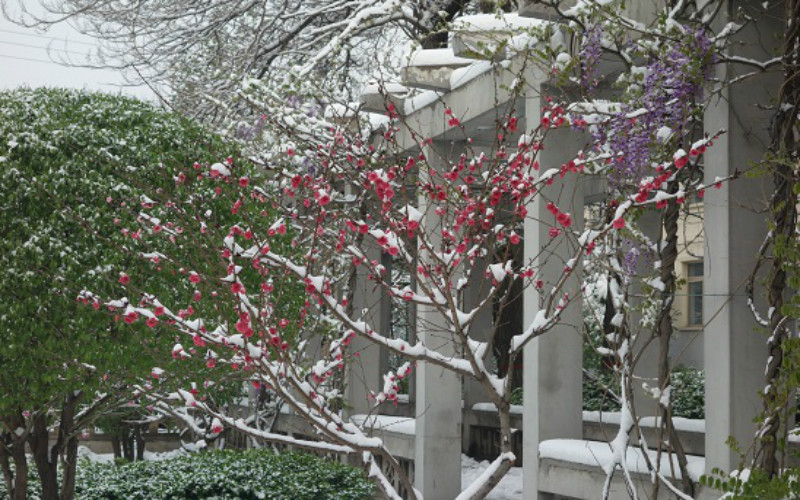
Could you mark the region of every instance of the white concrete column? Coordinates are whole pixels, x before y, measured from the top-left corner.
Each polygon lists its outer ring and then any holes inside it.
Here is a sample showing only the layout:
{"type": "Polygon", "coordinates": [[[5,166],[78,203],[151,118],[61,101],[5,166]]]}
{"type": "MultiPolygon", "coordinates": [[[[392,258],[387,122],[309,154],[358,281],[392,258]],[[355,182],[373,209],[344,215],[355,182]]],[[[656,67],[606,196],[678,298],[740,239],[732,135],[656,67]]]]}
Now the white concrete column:
{"type": "MultiPolygon", "coordinates": [[[[704,197],[705,250],[703,316],[705,324],[704,361],[706,376],[706,473],[717,467],[727,471],[738,466],[739,459],[725,443],[731,435],[746,449],[753,440],[755,429],[753,420],[762,408],[759,393],[763,388],[767,352],[764,334],[758,331],[744,297],[745,281],[754,268],[757,250],[766,233],[765,209],[771,181],[766,177],[753,179],[744,176],[718,188],[707,190],[704,197]]],[[[764,157],[769,140],[768,129],[773,112],[761,107],[774,104],[780,81],[780,72],[756,76],[726,88],[714,99],[705,116],[705,130],[712,135],[723,129],[728,132],[717,139],[705,156],[705,180],[710,182],[738,171],[745,171],[764,157]]],[[[732,49],[741,57],[764,60],[774,56],[770,51],[778,42],[776,35],[781,32],[781,6],[775,6],[769,14],[756,13],[757,23],[749,25],[737,36],[743,42],[732,49]]],[[[752,69],[734,65],[719,65],[717,77],[727,81],[752,69]]],[[[746,8],[761,2],[736,2],[730,9],[746,8]]]]}
{"type": "MultiPolygon", "coordinates": [[[[486,263],[484,259],[477,260],[470,282],[467,286],[464,295],[464,310],[470,310],[478,305],[486,296],[488,288],[485,278],[486,263]]],[[[479,312],[473,320],[470,329],[470,337],[475,340],[484,341],[489,341],[493,330],[493,312],[491,307],[486,307],[479,312]]],[[[472,407],[477,403],[488,402],[490,399],[485,389],[481,383],[471,378],[464,378],[464,416],[470,416],[472,407]]],[[[474,423],[474,419],[465,418],[463,423],[462,442],[462,451],[468,454],[472,438],[470,425],[474,423]]],[[[488,368],[494,367],[493,355],[488,361],[488,368]]]]}
{"type": "MultiPolygon", "coordinates": [[[[425,500],[453,500],[461,490],[461,445],[462,417],[461,404],[462,386],[460,376],[441,367],[419,361],[416,371],[416,428],[415,451],[415,487],[421,491],[425,500]]],[[[436,349],[444,355],[454,354],[453,343],[441,316],[434,308],[420,305],[417,309],[417,338],[425,343],[427,347],[436,349]]],[[[438,241],[441,236],[441,226],[432,206],[427,210],[424,197],[419,197],[419,209],[424,214],[421,228],[425,229],[432,242],[438,241]]],[[[450,144],[435,142],[425,150],[428,162],[434,169],[449,152],[450,144]]],[[[418,259],[426,259],[423,254],[418,259]]]]}
{"type": "MultiPolygon", "coordinates": [[[[373,403],[369,398],[370,392],[378,392],[383,387],[382,376],[386,370],[386,353],[375,344],[357,335],[351,342],[351,352],[359,352],[359,356],[348,365],[347,382],[345,397],[350,407],[350,414],[364,414],[371,411],[373,403]]],[[[383,335],[388,335],[389,298],[375,282],[368,279],[367,266],[362,265],[357,268],[356,283],[353,298],[353,306],[354,316],[367,322],[371,328],[383,335]]],[[[368,259],[382,261],[381,249],[375,245],[365,245],[368,259]]]]}
{"type": "MultiPolygon", "coordinates": [[[[583,321],[580,303],[580,273],[573,273],[564,291],[570,291],[573,301],[563,313],[560,324],[544,335],[532,341],[524,348],[523,405],[523,496],[524,500],[537,500],[539,496],[538,474],[539,466],[538,446],[541,441],[556,438],[582,438],[582,341],[583,321]]],[[[541,192],[531,204],[524,228],[524,262],[535,261],[539,275],[546,281],[541,291],[546,293],[563,274],[564,265],[574,252],[573,239],[562,236],[553,241],[549,235],[549,229],[557,224],[546,208],[547,201],[553,201],[563,210],[571,213],[573,220],[572,230],[579,231],[583,224],[583,189],[576,181],[574,176],[566,176],[541,192]]],[[[554,130],[549,133],[540,160],[543,170],[559,166],[581,147],[574,140],[574,134],[568,130],[554,130]]],[[[528,130],[534,128],[540,121],[541,100],[538,86],[528,91],[525,111],[528,130]]],[[[534,319],[544,297],[534,286],[525,290],[524,325],[529,325],[534,319]]]]}

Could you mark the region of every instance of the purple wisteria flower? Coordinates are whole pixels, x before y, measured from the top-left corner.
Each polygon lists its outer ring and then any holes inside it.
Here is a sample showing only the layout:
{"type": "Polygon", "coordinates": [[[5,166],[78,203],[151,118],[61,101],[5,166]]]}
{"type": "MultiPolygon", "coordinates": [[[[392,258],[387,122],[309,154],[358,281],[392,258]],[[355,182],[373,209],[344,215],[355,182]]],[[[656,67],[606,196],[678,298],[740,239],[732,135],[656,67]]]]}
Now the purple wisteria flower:
{"type": "MultiPolygon", "coordinates": [[[[684,26],[683,31],[685,35],[678,40],[662,39],[656,49],[646,51],[649,58],[641,91],[624,104],[618,112],[607,121],[606,126],[594,128],[592,137],[599,152],[611,153],[609,181],[616,187],[638,182],[652,163],[657,130],[667,126],[678,137],[683,137],[689,131],[696,108],[696,103],[703,98],[703,86],[710,76],[713,63],[712,43],[703,30],[684,26]]],[[[586,79],[597,59],[598,43],[593,27],[585,36],[581,64],[583,72],[582,79],[587,91],[595,91],[596,79],[586,79]]]]}

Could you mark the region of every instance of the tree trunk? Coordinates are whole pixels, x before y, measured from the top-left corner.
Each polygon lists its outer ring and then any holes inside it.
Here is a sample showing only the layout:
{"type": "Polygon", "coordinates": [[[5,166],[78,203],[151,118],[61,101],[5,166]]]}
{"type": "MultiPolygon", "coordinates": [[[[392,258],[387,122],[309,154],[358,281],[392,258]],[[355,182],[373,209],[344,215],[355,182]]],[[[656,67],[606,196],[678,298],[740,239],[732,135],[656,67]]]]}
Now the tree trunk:
{"type": "Polygon", "coordinates": [[[34,418],[32,431],[28,439],[39,478],[41,486],[41,500],[60,500],[57,478],[57,461],[50,461],[50,449],[48,441],[49,437],[45,414],[39,413],[34,418]]]}
{"type": "Polygon", "coordinates": [[[49,435],[45,413],[40,410],[35,416],[33,422],[33,428],[28,438],[42,489],[41,500],[72,500],[74,493],[74,467],[77,456],[77,439],[74,435],[75,431],[75,415],[79,402],[83,396],[82,391],[65,395],[61,410],[60,423],[54,444],[50,447],[49,440],[49,435]],[[64,471],[65,487],[63,491],[59,488],[57,475],[59,462],[61,455],[66,449],[67,460],[71,460],[71,472],[67,466],[64,471]]]}
{"type": "Polygon", "coordinates": [[[12,433],[8,433],[3,439],[0,445],[0,468],[2,470],[8,496],[12,500],[25,500],[27,494],[28,468],[27,457],[25,453],[25,436],[15,438],[12,433]],[[11,460],[15,466],[13,472],[10,466],[11,460]]]}
{"type": "Polygon", "coordinates": [[[119,435],[115,433],[111,433],[111,442],[113,454],[115,459],[119,459],[122,458],[121,444],[119,435]]]}
{"type": "Polygon", "coordinates": [[[136,425],[134,429],[134,436],[136,447],[136,460],[140,461],[144,460],[145,442],[143,435],[141,426],[136,425]]]}
{"type": "Polygon", "coordinates": [[[798,158],[796,135],[800,103],[800,85],[797,81],[800,70],[800,52],[797,47],[800,42],[800,0],[788,0],[785,4],[786,22],[786,31],[784,35],[783,62],[784,80],[778,101],[781,105],[773,121],[771,150],[777,156],[770,165],[775,189],[771,202],[772,232],[772,263],[767,284],[770,336],[767,343],[769,356],[766,371],[765,387],[769,388],[763,396],[764,419],[758,434],[760,443],[756,456],[760,467],[771,477],[779,474],[781,466],[779,462],[780,448],[778,442],[786,428],[782,418],[783,405],[790,404],[781,400],[784,396],[779,395],[785,342],[790,334],[783,309],[787,284],[787,269],[794,264],[786,259],[785,247],[793,244],[797,220],[795,186],[800,180],[796,171],[798,158]]]}
{"type": "Polygon", "coordinates": [[[20,441],[14,444],[11,452],[15,468],[14,485],[11,496],[12,500],[25,500],[27,495],[28,473],[28,465],[24,441],[20,441]]]}
{"type": "Polygon", "coordinates": [[[67,442],[62,463],[63,474],[61,492],[61,496],[62,500],[73,500],[74,496],[77,460],[78,441],[77,436],[71,436],[67,442]]]}
{"type": "MultiPolygon", "coordinates": [[[[659,255],[661,263],[660,278],[664,286],[661,309],[658,322],[656,326],[659,340],[658,383],[662,393],[671,385],[671,370],[669,356],[669,349],[673,332],[672,321],[672,308],[674,304],[676,286],[675,271],[675,265],[678,255],[678,235],[679,205],[673,201],[664,210],[662,217],[662,225],[664,232],[664,240],[659,246],[660,250],[659,255]]],[[[694,492],[694,486],[687,470],[687,462],[686,455],[672,421],[671,404],[659,404],[660,422],[661,436],[666,435],[671,450],[675,451],[682,479],[682,490],[687,494],[693,496],[694,492]]],[[[678,181],[672,181],[668,187],[668,191],[672,194],[677,192],[679,188],[678,181]]],[[[660,464],[661,449],[659,447],[656,465],[660,464]]],[[[655,481],[655,497],[657,493],[659,482],[655,481]]],[[[659,440],[663,443],[664,439],[659,440]]]]}
{"type": "Polygon", "coordinates": [[[131,462],[134,461],[133,437],[132,437],[130,428],[126,426],[122,435],[121,439],[123,454],[123,458],[127,461],[131,462]]]}

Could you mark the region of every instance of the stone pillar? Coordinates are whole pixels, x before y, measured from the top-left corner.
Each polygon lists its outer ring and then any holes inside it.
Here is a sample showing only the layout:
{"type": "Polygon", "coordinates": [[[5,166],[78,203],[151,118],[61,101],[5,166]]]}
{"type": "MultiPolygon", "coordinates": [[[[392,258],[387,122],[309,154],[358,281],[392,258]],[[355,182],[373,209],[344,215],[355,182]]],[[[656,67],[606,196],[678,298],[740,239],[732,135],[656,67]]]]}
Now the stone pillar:
{"type": "MultiPolygon", "coordinates": [[[[362,414],[369,413],[373,404],[369,398],[370,392],[378,392],[383,386],[382,376],[387,370],[387,354],[379,346],[360,336],[356,336],[350,343],[351,352],[360,352],[359,357],[348,365],[347,384],[345,398],[350,406],[350,414],[362,414]]],[[[368,279],[368,268],[362,265],[357,268],[356,284],[353,296],[354,317],[363,319],[374,330],[383,335],[388,335],[389,307],[389,298],[376,283],[368,279]]],[[[381,249],[375,245],[365,245],[368,259],[383,261],[381,249]]]]}
{"type": "MultiPolygon", "coordinates": [[[[716,189],[707,190],[704,197],[705,255],[703,313],[705,325],[704,358],[706,377],[706,423],[705,445],[707,474],[715,467],[728,472],[739,465],[739,457],[724,443],[732,435],[745,450],[753,440],[755,429],[753,420],[762,408],[759,393],[763,388],[767,352],[764,333],[759,332],[744,297],[744,285],[755,264],[757,251],[766,233],[765,213],[771,182],[765,177],[753,179],[743,176],[716,189]]],[[[760,74],[726,88],[714,97],[705,115],[705,130],[710,134],[727,130],[705,154],[705,181],[710,182],[738,171],[745,171],[764,157],[769,142],[768,129],[773,111],[766,110],[761,106],[774,105],[781,74],[777,72],[760,74]]],[[[767,13],[761,13],[761,2],[742,2],[726,4],[726,9],[752,8],[756,23],[749,25],[736,36],[742,43],[731,48],[738,56],[762,61],[775,56],[770,50],[778,45],[777,34],[782,33],[780,2],[767,13]]],[[[729,82],[738,75],[751,72],[753,68],[729,64],[718,66],[716,78],[729,82]]],[[[736,13],[732,11],[721,13],[720,27],[736,13]]]]}
{"type": "MultiPolygon", "coordinates": [[[[479,304],[481,300],[485,298],[489,288],[485,279],[486,261],[477,259],[470,283],[468,284],[464,294],[464,309],[469,310],[479,304]]],[[[493,312],[490,306],[480,311],[473,320],[470,330],[470,338],[481,341],[489,341],[493,330],[493,312]]],[[[464,416],[472,416],[472,407],[477,403],[491,401],[484,387],[474,379],[468,378],[464,382],[464,416]]],[[[472,440],[470,425],[474,423],[474,419],[465,418],[463,424],[464,428],[462,432],[462,452],[469,453],[472,440]]],[[[487,368],[493,366],[493,355],[487,359],[487,368]]]]}
{"type": "MultiPolygon", "coordinates": [[[[461,492],[461,437],[462,425],[461,396],[461,376],[435,365],[419,362],[416,371],[416,428],[415,451],[415,487],[420,490],[425,500],[452,500],[461,492]]],[[[420,305],[417,309],[417,338],[431,348],[435,348],[445,355],[454,353],[451,338],[445,329],[443,318],[434,308],[420,305]]],[[[425,229],[434,244],[441,236],[441,227],[433,208],[426,209],[426,200],[420,195],[418,208],[423,214],[421,228],[425,229]]],[[[429,164],[434,168],[449,152],[450,144],[435,142],[425,150],[429,164]]],[[[426,259],[423,254],[418,259],[426,259]]]]}
{"type": "MultiPolygon", "coordinates": [[[[523,390],[524,394],[523,419],[524,500],[540,499],[538,481],[539,459],[538,450],[540,441],[556,438],[582,438],[582,357],[583,323],[580,301],[580,273],[574,273],[563,291],[569,291],[573,301],[563,313],[561,322],[549,332],[529,343],[524,349],[523,390]]],[[[571,213],[573,220],[572,230],[579,231],[583,225],[583,188],[576,181],[574,176],[567,176],[540,192],[530,206],[524,229],[524,262],[534,259],[538,273],[545,281],[543,292],[549,291],[556,280],[562,276],[564,265],[574,252],[574,239],[562,236],[553,241],[547,232],[555,223],[554,217],[546,209],[547,201],[553,201],[563,210],[571,213]]],[[[540,160],[543,170],[559,166],[579,149],[570,130],[553,130],[548,134],[540,160]]],[[[528,130],[534,128],[540,120],[541,98],[538,85],[527,93],[525,110],[528,130]]],[[[529,325],[534,319],[543,298],[535,287],[525,289],[524,325],[529,325]]]]}

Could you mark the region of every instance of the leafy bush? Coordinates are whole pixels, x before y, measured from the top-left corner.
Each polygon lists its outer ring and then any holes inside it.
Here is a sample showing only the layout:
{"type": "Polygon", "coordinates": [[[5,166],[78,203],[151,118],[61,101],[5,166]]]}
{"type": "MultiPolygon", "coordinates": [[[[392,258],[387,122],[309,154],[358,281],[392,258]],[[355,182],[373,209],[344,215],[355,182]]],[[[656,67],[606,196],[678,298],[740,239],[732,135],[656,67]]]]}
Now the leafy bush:
{"type": "Polygon", "coordinates": [[[673,416],[697,419],[705,418],[704,408],[705,398],[705,382],[704,371],[690,367],[682,366],[677,366],[672,373],[672,400],[673,416]]]}
{"type": "MultiPolygon", "coordinates": [[[[284,499],[301,500],[358,500],[372,497],[373,488],[359,469],[304,453],[276,453],[262,448],[243,451],[227,451],[192,454],[161,461],[149,461],[130,463],[118,466],[84,460],[79,464],[75,490],[76,500],[272,500],[284,499]]],[[[38,482],[32,481],[29,485],[29,498],[39,498],[38,482]]],[[[0,500],[8,500],[4,488],[0,485],[0,500]]]]}
{"type": "Polygon", "coordinates": [[[583,409],[591,411],[617,411],[621,408],[615,395],[619,393],[619,384],[612,370],[605,365],[603,357],[598,353],[594,346],[600,345],[599,334],[591,335],[589,341],[584,341],[583,354],[583,365],[584,370],[583,381],[583,409]]]}
{"type": "MultiPolygon", "coordinates": [[[[612,370],[604,365],[602,356],[595,350],[589,342],[584,342],[583,409],[593,411],[619,411],[620,407],[619,403],[615,396],[619,391],[619,382],[612,370]]],[[[671,393],[673,416],[695,419],[705,418],[704,408],[705,398],[705,379],[703,371],[690,367],[679,365],[672,371],[672,393],[671,393]]]]}

